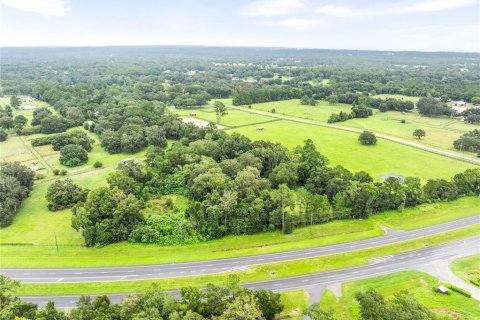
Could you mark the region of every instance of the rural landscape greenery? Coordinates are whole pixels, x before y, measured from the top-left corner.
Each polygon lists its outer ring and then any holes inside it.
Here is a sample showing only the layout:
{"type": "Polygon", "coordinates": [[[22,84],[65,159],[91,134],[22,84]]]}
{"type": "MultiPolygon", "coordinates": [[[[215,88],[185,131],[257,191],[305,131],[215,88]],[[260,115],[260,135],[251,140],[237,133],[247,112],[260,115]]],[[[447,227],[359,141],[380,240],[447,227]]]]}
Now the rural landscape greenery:
{"type": "MultiPolygon", "coordinates": [[[[2,54],[1,143],[0,192],[1,268],[122,266],[239,257],[351,242],[383,235],[384,229],[412,230],[478,214],[480,186],[479,162],[480,72],[477,54],[382,53],[345,51],[159,47],[69,49],[5,49],[2,54]],[[452,108],[452,100],[467,103],[463,111],[452,108]],[[465,72],[465,60],[472,61],[465,72]]],[[[273,319],[278,315],[316,319],[434,319],[454,316],[474,320],[480,313],[469,292],[448,283],[452,293],[444,297],[435,290],[438,279],[416,270],[343,283],[340,295],[327,289],[313,302],[304,290],[280,292],[246,289],[242,283],[304,275],[364,265],[372,259],[478,235],[478,224],[427,237],[340,254],[251,266],[246,270],[164,279],[68,283],[23,283],[1,275],[1,318],[61,319],[273,319]],[[71,311],[58,310],[53,302],[40,306],[23,300],[21,296],[85,294],[71,311]],[[115,304],[107,294],[141,292],[115,304]],[[176,296],[165,290],[181,289],[176,296]]],[[[455,260],[451,270],[465,281],[478,286],[478,255],[455,260]]]]}

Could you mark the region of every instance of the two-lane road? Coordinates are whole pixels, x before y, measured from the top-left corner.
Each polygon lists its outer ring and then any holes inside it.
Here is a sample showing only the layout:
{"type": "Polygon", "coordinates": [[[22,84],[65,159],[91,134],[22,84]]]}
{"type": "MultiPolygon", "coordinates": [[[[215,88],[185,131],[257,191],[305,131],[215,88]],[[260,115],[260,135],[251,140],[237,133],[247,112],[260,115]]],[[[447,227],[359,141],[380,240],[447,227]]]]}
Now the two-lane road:
{"type": "MultiPolygon", "coordinates": [[[[332,284],[391,273],[405,270],[418,269],[425,265],[437,260],[448,260],[453,258],[475,254],[480,252],[480,236],[475,236],[467,239],[455,241],[435,246],[431,246],[416,250],[389,256],[372,259],[371,263],[367,265],[351,268],[287,278],[245,284],[244,287],[256,290],[261,289],[267,289],[279,292],[284,291],[302,289],[312,289],[332,284]]],[[[79,298],[78,294],[69,296],[57,296],[21,297],[23,300],[35,303],[42,307],[49,301],[54,301],[56,306],[60,308],[74,308],[79,298]]],[[[109,294],[111,301],[116,303],[129,294],[123,293],[121,294],[109,294]]],[[[480,292],[473,292],[474,297],[478,297],[480,292]]],[[[177,295],[178,291],[170,291],[177,295]]]]}
{"type": "Polygon", "coordinates": [[[136,280],[154,279],[179,277],[226,272],[230,271],[243,270],[253,265],[316,257],[376,247],[427,236],[475,224],[480,223],[480,214],[470,217],[409,231],[394,231],[382,236],[351,242],[299,250],[233,258],[170,264],[163,264],[136,266],[116,267],[81,268],[67,268],[35,269],[25,268],[13,269],[5,268],[1,270],[3,274],[26,283],[67,282],[86,282],[136,280]]]}

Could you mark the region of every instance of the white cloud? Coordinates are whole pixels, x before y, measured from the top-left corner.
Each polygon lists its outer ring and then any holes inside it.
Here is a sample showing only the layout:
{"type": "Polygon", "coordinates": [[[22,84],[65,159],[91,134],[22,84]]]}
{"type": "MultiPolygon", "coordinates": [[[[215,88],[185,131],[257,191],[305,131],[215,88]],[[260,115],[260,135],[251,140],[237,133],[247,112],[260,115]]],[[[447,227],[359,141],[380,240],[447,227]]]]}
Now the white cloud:
{"type": "Polygon", "coordinates": [[[364,9],[344,6],[339,6],[330,4],[321,6],[316,9],[317,13],[327,14],[341,17],[370,16],[395,15],[413,13],[420,13],[441,11],[465,7],[478,3],[477,0],[425,0],[427,1],[406,2],[397,5],[372,7],[364,9]]]}
{"type": "Polygon", "coordinates": [[[304,19],[294,18],[283,19],[285,20],[275,21],[267,21],[255,23],[256,25],[273,26],[278,26],[286,28],[293,28],[291,29],[298,28],[308,28],[322,24],[323,24],[323,21],[319,20],[304,19]]]}
{"type": "Polygon", "coordinates": [[[284,15],[289,13],[293,10],[301,8],[304,6],[307,0],[261,0],[250,3],[244,7],[243,12],[245,15],[257,17],[269,17],[279,15],[284,15]]]}
{"type": "Polygon", "coordinates": [[[1,4],[15,8],[21,10],[31,12],[38,13],[44,16],[65,16],[69,8],[67,6],[67,1],[61,0],[0,0],[1,4]]]}
{"type": "Polygon", "coordinates": [[[324,5],[319,7],[315,10],[319,13],[321,13],[328,14],[338,16],[347,16],[351,14],[351,10],[349,7],[332,5],[324,5]]]}

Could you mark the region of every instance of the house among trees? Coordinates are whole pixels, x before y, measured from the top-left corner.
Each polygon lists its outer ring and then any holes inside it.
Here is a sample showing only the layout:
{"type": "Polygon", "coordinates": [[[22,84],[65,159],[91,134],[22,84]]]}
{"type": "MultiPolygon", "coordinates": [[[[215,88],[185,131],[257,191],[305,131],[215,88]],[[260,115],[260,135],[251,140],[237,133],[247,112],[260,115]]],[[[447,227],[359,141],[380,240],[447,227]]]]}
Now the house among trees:
{"type": "Polygon", "coordinates": [[[452,101],[452,107],[464,107],[466,106],[466,102],[462,100],[458,101],[452,101]]]}

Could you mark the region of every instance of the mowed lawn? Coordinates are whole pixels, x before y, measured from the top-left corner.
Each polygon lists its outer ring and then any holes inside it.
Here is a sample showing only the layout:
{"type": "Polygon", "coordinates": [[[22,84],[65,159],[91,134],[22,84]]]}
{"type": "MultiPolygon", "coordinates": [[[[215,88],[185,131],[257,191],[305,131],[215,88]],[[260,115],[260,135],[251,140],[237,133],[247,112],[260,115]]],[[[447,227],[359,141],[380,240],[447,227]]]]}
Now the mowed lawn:
{"type": "Polygon", "coordinates": [[[476,300],[472,298],[468,298],[458,293],[452,291],[450,295],[444,295],[434,292],[432,288],[438,286],[439,281],[435,278],[427,274],[416,271],[406,271],[365,279],[359,280],[342,284],[342,297],[335,296],[332,291],[327,290],[323,293],[320,304],[324,310],[334,309],[336,315],[343,319],[360,319],[360,308],[358,303],[355,299],[355,293],[361,291],[365,291],[372,288],[388,298],[392,298],[394,293],[399,291],[406,290],[411,293],[423,304],[436,313],[442,316],[447,316],[447,319],[480,319],[480,309],[476,300]]]}
{"type": "Polygon", "coordinates": [[[279,142],[291,149],[302,144],[305,139],[312,139],[319,151],[330,159],[330,165],[341,165],[353,171],[363,170],[370,173],[377,180],[383,175],[391,173],[407,176],[413,176],[420,177],[424,182],[428,179],[435,178],[443,178],[450,179],[455,174],[477,166],[396,143],[380,139],[375,146],[363,146],[358,141],[358,134],[349,132],[289,121],[284,120],[270,123],[265,123],[263,132],[256,130],[256,126],[249,126],[228,130],[226,132],[239,132],[254,140],[267,140],[279,142]]]}
{"type": "Polygon", "coordinates": [[[451,263],[451,268],[454,273],[459,277],[479,287],[480,287],[480,254],[470,256],[456,259],[451,263]]]}

